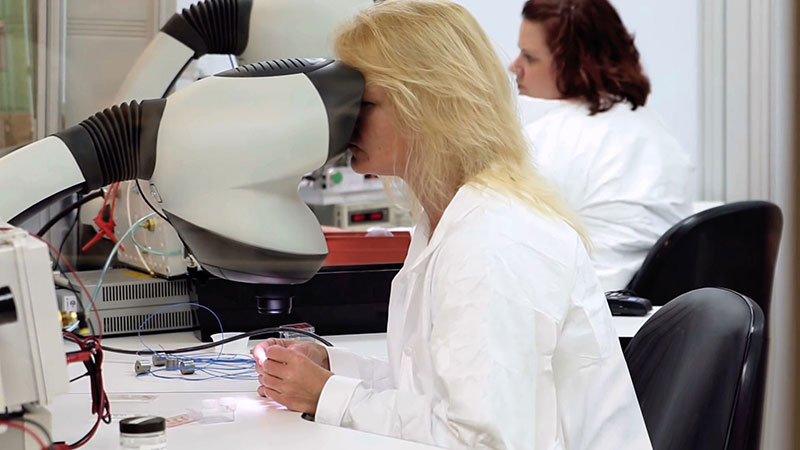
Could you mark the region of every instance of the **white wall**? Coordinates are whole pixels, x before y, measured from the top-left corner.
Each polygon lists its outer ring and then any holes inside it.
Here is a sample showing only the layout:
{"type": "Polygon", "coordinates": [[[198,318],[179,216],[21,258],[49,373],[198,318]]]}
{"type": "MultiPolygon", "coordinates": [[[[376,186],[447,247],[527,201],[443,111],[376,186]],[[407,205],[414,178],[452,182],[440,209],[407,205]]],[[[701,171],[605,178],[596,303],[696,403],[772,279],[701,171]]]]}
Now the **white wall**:
{"type": "MultiPolygon", "coordinates": [[[[647,104],[658,113],[691,155],[698,161],[699,77],[699,10],[697,0],[673,0],[668,2],[652,0],[612,0],[627,28],[635,34],[636,44],[640,52],[645,70],[651,80],[652,92],[647,104]]],[[[506,66],[518,53],[517,41],[523,0],[456,0],[473,13],[497,47],[501,58],[506,66]]]]}
{"type": "Polygon", "coordinates": [[[114,95],[136,59],[147,45],[158,28],[158,2],[153,0],[119,0],[112,2],[98,2],[91,0],[70,0],[66,5],[66,25],[64,51],[64,89],[63,118],[65,126],[72,126],[98,111],[110,106],[114,95]]]}
{"type": "Polygon", "coordinates": [[[699,122],[699,10],[697,0],[673,0],[668,2],[649,0],[612,0],[626,26],[635,36],[635,42],[640,52],[644,68],[651,81],[652,93],[647,104],[660,114],[671,130],[683,145],[698,162],[699,122]]]}
{"type": "Polygon", "coordinates": [[[792,337],[794,300],[792,294],[796,283],[800,283],[800,266],[793,267],[791,253],[796,239],[800,239],[800,235],[792,235],[800,211],[793,211],[792,202],[799,193],[793,191],[791,170],[793,166],[792,136],[797,122],[792,110],[797,91],[797,75],[792,68],[796,43],[794,39],[793,19],[797,5],[793,0],[773,0],[770,24],[771,38],[768,45],[771,51],[771,71],[770,114],[772,121],[768,134],[771,138],[770,199],[780,206],[784,215],[784,225],[774,282],[770,324],[771,330],[762,440],[762,449],[787,449],[792,447],[792,430],[798,425],[792,422],[792,396],[786,394],[791,392],[797,374],[793,372],[799,349],[793,347],[792,337]]]}
{"type": "Polygon", "coordinates": [[[518,52],[517,46],[519,26],[521,22],[521,13],[524,0],[497,0],[493,1],[479,0],[454,0],[458,3],[463,5],[474,15],[496,46],[500,56],[506,66],[515,58],[518,52]]]}

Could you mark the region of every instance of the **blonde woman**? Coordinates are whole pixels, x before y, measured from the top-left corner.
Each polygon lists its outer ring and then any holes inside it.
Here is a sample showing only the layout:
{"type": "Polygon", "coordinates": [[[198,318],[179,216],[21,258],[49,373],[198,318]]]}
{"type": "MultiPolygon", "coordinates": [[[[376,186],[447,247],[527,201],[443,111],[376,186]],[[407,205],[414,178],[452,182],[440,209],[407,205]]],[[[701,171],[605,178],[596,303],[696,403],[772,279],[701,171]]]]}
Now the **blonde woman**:
{"type": "Polygon", "coordinates": [[[577,224],[531,167],[506,73],[477,22],[462,6],[446,1],[390,0],[364,11],[339,33],[334,46],[340,59],[364,73],[366,86],[358,131],[352,142],[353,167],[357,172],[402,177],[422,208],[405,264],[393,282],[387,331],[388,362],[360,357],[344,350],[270,338],[255,349],[260,375],[259,393],[295,410],[315,414],[316,421],[451,448],[578,449],[645,449],[651,447],[603,293],[592,268],[577,224]]]}

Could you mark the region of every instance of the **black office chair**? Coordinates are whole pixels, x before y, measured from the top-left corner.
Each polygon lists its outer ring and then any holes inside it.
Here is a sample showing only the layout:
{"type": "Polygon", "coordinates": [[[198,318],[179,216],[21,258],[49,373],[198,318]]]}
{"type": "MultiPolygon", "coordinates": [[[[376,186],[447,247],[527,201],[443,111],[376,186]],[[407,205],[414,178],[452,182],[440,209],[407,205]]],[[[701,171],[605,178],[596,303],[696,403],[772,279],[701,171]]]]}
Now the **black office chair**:
{"type": "Polygon", "coordinates": [[[697,288],[708,287],[721,287],[728,288],[747,296],[758,303],[765,315],[769,315],[773,278],[783,221],[779,207],[769,202],[761,201],[745,201],[727,204],[700,212],[683,220],[665,232],[652,248],[638,271],[626,288],[638,296],[649,299],[653,305],[662,305],[671,299],[697,288]]]}
{"type": "Polygon", "coordinates": [[[745,296],[726,289],[704,288],[687,293],[669,302],[652,316],[635,335],[624,353],[654,450],[744,450],[759,437],[762,407],[757,399],[759,366],[765,363],[764,315],[757,304],[745,296]]]}

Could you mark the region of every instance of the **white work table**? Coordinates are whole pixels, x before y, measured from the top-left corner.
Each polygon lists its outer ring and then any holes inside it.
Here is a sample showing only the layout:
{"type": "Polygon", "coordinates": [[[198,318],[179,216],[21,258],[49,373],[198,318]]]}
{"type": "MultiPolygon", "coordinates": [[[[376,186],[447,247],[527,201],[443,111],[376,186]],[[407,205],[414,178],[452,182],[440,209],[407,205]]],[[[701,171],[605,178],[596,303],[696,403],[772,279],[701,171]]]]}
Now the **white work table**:
{"type": "MultiPolygon", "coordinates": [[[[262,449],[289,446],[294,448],[393,449],[432,448],[427,446],[410,442],[307,421],[276,403],[260,398],[256,393],[257,382],[223,379],[199,381],[157,379],[151,376],[135,376],[133,365],[137,357],[106,352],[103,367],[105,389],[110,398],[113,420],[111,424],[101,424],[94,438],[83,449],[118,449],[119,436],[118,419],[134,415],[158,415],[166,418],[186,413],[188,408],[198,407],[203,399],[234,398],[237,405],[235,422],[214,424],[187,423],[167,430],[168,449],[211,449],[215,448],[262,449]]],[[[53,417],[53,439],[74,442],[92,427],[95,418],[90,411],[89,381],[85,378],[70,384],[70,393],[59,396],[48,407],[53,417]]],[[[336,346],[347,348],[367,356],[385,357],[386,353],[384,333],[327,337],[336,346]]],[[[191,332],[181,332],[144,336],[145,342],[151,347],[174,348],[200,344],[191,332]]],[[[631,337],[648,317],[613,317],[620,337],[631,337]]],[[[134,350],[141,348],[136,336],[104,339],[106,345],[134,350]]],[[[83,364],[73,364],[69,368],[70,378],[83,374],[83,364]]]]}

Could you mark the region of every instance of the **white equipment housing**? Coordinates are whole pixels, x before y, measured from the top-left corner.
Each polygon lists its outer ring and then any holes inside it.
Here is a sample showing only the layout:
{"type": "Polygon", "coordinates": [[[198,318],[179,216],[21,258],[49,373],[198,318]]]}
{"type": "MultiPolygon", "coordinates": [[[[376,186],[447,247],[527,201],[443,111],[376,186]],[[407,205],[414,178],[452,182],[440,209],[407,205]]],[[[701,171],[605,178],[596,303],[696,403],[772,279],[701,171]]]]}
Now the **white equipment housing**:
{"type": "Polygon", "coordinates": [[[67,391],[67,375],[64,344],[61,334],[61,324],[56,299],[48,247],[25,231],[0,222],[0,286],[8,286],[12,293],[17,315],[16,321],[0,325],[0,408],[12,408],[31,402],[47,403],[56,395],[67,391]]]}

